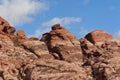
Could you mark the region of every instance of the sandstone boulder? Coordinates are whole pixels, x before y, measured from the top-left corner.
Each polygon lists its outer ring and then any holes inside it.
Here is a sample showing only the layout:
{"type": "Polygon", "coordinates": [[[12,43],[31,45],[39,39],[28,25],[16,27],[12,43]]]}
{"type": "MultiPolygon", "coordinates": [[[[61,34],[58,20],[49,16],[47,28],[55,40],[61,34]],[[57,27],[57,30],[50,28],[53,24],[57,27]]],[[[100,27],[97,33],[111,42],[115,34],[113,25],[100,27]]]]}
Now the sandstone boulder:
{"type": "Polygon", "coordinates": [[[16,47],[17,46],[21,46],[22,48],[21,44],[29,39],[27,38],[25,32],[23,30],[19,30],[15,33],[17,34],[11,35],[9,36],[12,40],[16,47]]]}
{"type": "Polygon", "coordinates": [[[94,31],[93,31],[87,34],[85,37],[87,40],[94,44],[100,44],[106,41],[113,40],[113,37],[109,34],[106,32],[102,30],[96,30],[94,31]]]}
{"type": "Polygon", "coordinates": [[[25,32],[22,30],[18,30],[17,33],[16,33],[18,38],[21,39],[27,39],[25,32]]]}

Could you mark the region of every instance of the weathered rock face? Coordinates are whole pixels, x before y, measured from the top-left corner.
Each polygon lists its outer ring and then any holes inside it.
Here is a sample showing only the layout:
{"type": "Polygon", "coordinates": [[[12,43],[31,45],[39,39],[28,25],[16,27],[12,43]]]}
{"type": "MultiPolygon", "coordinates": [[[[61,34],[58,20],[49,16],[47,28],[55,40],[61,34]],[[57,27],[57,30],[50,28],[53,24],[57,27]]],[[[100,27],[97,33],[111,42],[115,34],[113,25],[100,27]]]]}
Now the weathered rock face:
{"type": "Polygon", "coordinates": [[[17,33],[16,33],[18,38],[21,39],[27,39],[25,32],[22,30],[18,30],[17,33]]]}
{"type": "Polygon", "coordinates": [[[15,30],[15,28],[11,26],[10,25],[8,22],[1,17],[0,18],[0,31],[1,33],[14,34],[15,30]]]}
{"type": "Polygon", "coordinates": [[[30,37],[29,40],[39,40],[39,38],[35,37],[30,37]]]}
{"type": "Polygon", "coordinates": [[[10,25],[7,21],[0,17],[0,80],[120,80],[120,41],[118,40],[113,39],[111,35],[105,32],[100,30],[94,31],[86,35],[86,37],[78,41],[73,35],[58,24],[54,25],[49,33],[44,34],[40,42],[38,38],[33,37],[31,38],[27,38],[24,31],[20,30],[15,34],[14,32],[14,28],[12,28],[13,30],[10,29],[10,25]],[[8,28],[5,27],[7,26],[8,28]]]}
{"type": "Polygon", "coordinates": [[[53,59],[53,56],[49,54],[49,52],[47,47],[45,43],[38,40],[39,41],[34,40],[36,41],[32,41],[28,40],[30,41],[26,41],[21,44],[24,46],[25,50],[26,49],[33,53],[39,58],[45,59],[43,58],[53,59]]]}
{"type": "Polygon", "coordinates": [[[87,40],[94,44],[100,44],[106,41],[111,40],[114,38],[109,34],[106,32],[102,30],[96,30],[94,31],[93,31],[87,34],[85,37],[87,40]]]}
{"type": "MultiPolygon", "coordinates": [[[[0,34],[0,79],[3,80],[19,80],[17,79],[21,78],[19,73],[19,70],[21,67],[22,66],[25,64],[26,64],[30,61],[32,61],[32,59],[36,59],[37,57],[32,53],[28,52],[25,50],[19,47],[15,47],[14,44],[10,38],[6,35],[0,34]]],[[[19,79],[21,80],[23,79],[19,79]]]]}
{"type": "Polygon", "coordinates": [[[87,75],[84,68],[80,67],[80,66],[73,63],[69,63],[64,61],[56,60],[51,61],[51,60],[48,61],[44,60],[46,61],[36,60],[38,61],[34,61],[32,65],[30,64],[29,64],[24,67],[24,71],[25,69],[26,73],[24,73],[28,75],[25,75],[30,77],[26,77],[26,80],[34,80],[32,79],[39,80],[48,80],[46,79],[51,80],[92,80],[92,77],[91,76],[87,76],[87,75]]]}
{"type": "Polygon", "coordinates": [[[10,36],[10,37],[16,46],[21,46],[23,42],[28,41],[28,37],[27,39],[25,32],[22,30],[18,30],[16,33],[16,34],[10,36]]]}
{"type": "Polygon", "coordinates": [[[82,59],[82,55],[80,46],[80,42],[76,39],[76,37],[69,32],[67,30],[60,26],[60,24],[57,24],[52,27],[52,31],[48,32],[50,33],[43,34],[43,36],[41,40],[42,41],[46,42],[46,43],[48,46],[49,51],[52,52],[53,56],[58,59],[72,62],[75,61],[81,61],[82,59]]]}
{"type": "MultiPolygon", "coordinates": [[[[97,36],[95,37],[94,35],[94,38],[91,38],[91,41],[97,41],[94,43],[100,42],[102,43],[100,44],[101,46],[96,45],[95,46],[93,42],[92,44],[88,38],[88,40],[86,39],[80,39],[81,47],[83,52],[82,52],[84,56],[83,58],[84,64],[82,65],[87,66],[91,66],[92,72],[93,72],[93,76],[95,79],[96,80],[119,80],[120,78],[119,67],[120,67],[119,63],[120,55],[120,41],[116,40],[110,40],[114,38],[110,37],[112,38],[108,37],[102,37],[104,35],[100,33],[102,32],[96,34],[100,34],[98,35],[101,36],[100,38],[104,38],[99,40],[95,39],[99,37],[97,36]],[[103,41],[106,39],[108,41],[103,41]]],[[[95,30],[94,32],[96,32],[95,30]]],[[[104,33],[106,33],[105,31],[104,33]]],[[[91,34],[90,32],[89,34],[91,34]]],[[[109,36],[111,36],[110,34],[109,36]]]]}

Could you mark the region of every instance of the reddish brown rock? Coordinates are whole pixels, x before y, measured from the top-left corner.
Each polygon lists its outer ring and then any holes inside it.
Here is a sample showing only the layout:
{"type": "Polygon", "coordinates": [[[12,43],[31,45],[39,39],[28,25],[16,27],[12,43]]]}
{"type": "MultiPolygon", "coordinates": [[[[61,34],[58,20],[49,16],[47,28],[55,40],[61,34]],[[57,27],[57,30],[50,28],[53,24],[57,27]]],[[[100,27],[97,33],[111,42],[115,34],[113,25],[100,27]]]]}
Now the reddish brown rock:
{"type": "Polygon", "coordinates": [[[34,80],[32,79],[39,80],[92,80],[92,77],[87,75],[84,68],[83,68],[78,65],[73,63],[69,63],[64,61],[56,60],[37,60],[32,63],[34,64],[30,64],[26,65],[24,69],[26,71],[25,75],[26,73],[25,78],[27,80],[34,80]]]}
{"type": "Polygon", "coordinates": [[[38,40],[40,39],[36,37],[33,37],[29,38],[29,40],[38,40]]]}
{"type": "Polygon", "coordinates": [[[63,29],[65,29],[59,25],[61,24],[55,24],[52,28],[52,30],[63,29]]]}
{"type": "Polygon", "coordinates": [[[9,26],[11,25],[6,21],[6,20],[1,17],[0,18],[0,25],[9,26]]]}
{"type": "Polygon", "coordinates": [[[120,45],[118,40],[110,40],[110,41],[108,40],[104,42],[102,42],[101,46],[95,45],[87,40],[85,39],[80,39],[81,46],[83,55],[83,64],[84,62],[83,66],[91,66],[94,77],[95,80],[117,80],[117,79],[119,80],[120,79],[119,75],[120,77],[119,69],[120,65],[117,63],[119,63],[120,49],[119,45],[120,45]]]}
{"type": "Polygon", "coordinates": [[[93,31],[87,34],[85,37],[87,40],[94,44],[97,44],[102,43],[106,41],[112,40],[113,38],[111,35],[106,32],[102,30],[97,30],[93,31]]]}
{"type": "Polygon", "coordinates": [[[16,35],[12,36],[12,39],[16,46],[21,46],[22,48],[21,44],[29,39],[27,38],[25,32],[22,30],[18,30],[16,33],[16,35]]]}
{"type": "Polygon", "coordinates": [[[119,80],[120,78],[120,64],[119,66],[120,61],[120,57],[113,57],[115,58],[110,58],[112,59],[107,60],[107,63],[96,63],[92,66],[93,72],[93,74],[96,79],[97,80],[119,80]]]}
{"type": "Polygon", "coordinates": [[[1,80],[11,80],[9,79],[13,80],[17,80],[18,79],[17,76],[19,75],[19,71],[16,69],[14,64],[13,64],[9,61],[1,60],[0,63],[1,64],[0,67],[0,72],[2,76],[0,76],[1,78],[1,80]]]}
{"type": "Polygon", "coordinates": [[[0,34],[0,39],[1,45],[4,41],[5,42],[7,47],[9,45],[12,46],[14,45],[11,39],[6,35],[0,34]]]}
{"type": "Polygon", "coordinates": [[[24,48],[35,54],[38,58],[42,58],[47,57],[44,59],[48,58],[49,59],[53,59],[53,56],[49,54],[48,48],[47,47],[45,43],[40,41],[35,41],[37,40],[33,41],[29,40],[31,41],[26,41],[22,43],[22,46],[24,46],[24,48]]]}
{"type": "Polygon", "coordinates": [[[3,30],[3,32],[10,34],[14,34],[15,32],[15,28],[10,26],[5,26],[3,30]]]}
{"type": "Polygon", "coordinates": [[[20,70],[21,66],[22,66],[28,62],[32,60],[31,58],[30,60],[31,56],[34,60],[35,58],[35,56],[32,52],[32,54],[29,52],[28,52],[25,50],[19,47],[15,47],[14,44],[10,38],[11,37],[9,37],[6,35],[0,34],[0,46],[1,44],[0,53],[0,79],[3,80],[22,80],[19,71],[20,73],[20,70]],[[28,54],[30,55],[27,55],[28,54]]]}
{"type": "Polygon", "coordinates": [[[27,39],[27,38],[24,31],[20,30],[15,34],[14,35],[15,28],[14,30],[7,21],[0,17],[0,80],[120,80],[120,41],[118,40],[113,39],[111,35],[105,32],[100,30],[94,31],[90,33],[84,38],[83,38],[78,41],[75,37],[75,36],[65,29],[58,24],[54,25],[49,33],[45,33],[42,38],[40,42],[37,38],[32,37],[34,38],[27,39]]]}
{"type": "Polygon", "coordinates": [[[22,30],[18,30],[17,33],[16,33],[18,38],[21,39],[27,39],[25,32],[22,30]]]}
{"type": "Polygon", "coordinates": [[[4,28],[3,25],[0,25],[0,33],[2,33],[4,28]]]}
{"type": "Polygon", "coordinates": [[[11,26],[10,25],[6,20],[1,17],[0,18],[0,32],[3,32],[9,34],[14,34],[15,30],[15,28],[11,26]]]}
{"type": "Polygon", "coordinates": [[[81,52],[80,43],[74,35],[73,35],[68,31],[62,27],[59,25],[61,24],[57,24],[52,27],[52,31],[48,32],[50,33],[43,34],[43,36],[41,40],[42,41],[46,42],[47,46],[48,46],[49,50],[50,51],[52,52],[54,57],[58,59],[69,61],[71,62],[72,61],[81,61],[82,59],[82,54],[81,52]]]}

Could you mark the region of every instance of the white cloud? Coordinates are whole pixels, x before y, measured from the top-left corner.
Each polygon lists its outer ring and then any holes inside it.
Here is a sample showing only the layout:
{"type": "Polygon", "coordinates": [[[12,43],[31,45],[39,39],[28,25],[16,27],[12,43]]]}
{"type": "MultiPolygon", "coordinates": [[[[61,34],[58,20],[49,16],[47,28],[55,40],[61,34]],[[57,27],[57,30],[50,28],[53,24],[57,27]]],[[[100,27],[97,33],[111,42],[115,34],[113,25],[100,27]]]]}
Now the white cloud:
{"type": "Polygon", "coordinates": [[[13,26],[24,24],[33,20],[32,16],[31,18],[30,16],[36,13],[38,12],[36,11],[40,11],[47,10],[48,9],[48,5],[47,7],[46,4],[42,2],[35,0],[0,0],[0,16],[1,16],[7,20],[12,24],[10,25],[15,25],[13,26]]]}
{"type": "Polygon", "coordinates": [[[28,37],[41,37],[42,35],[43,34],[51,30],[49,28],[45,28],[43,29],[37,29],[33,35],[29,35],[28,37]]]}
{"type": "Polygon", "coordinates": [[[114,37],[118,39],[120,39],[120,30],[117,32],[116,32],[114,37]]]}
{"type": "Polygon", "coordinates": [[[56,17],[54,18],[49,21],[43,23],[42,26],[51,26],[58,23],[62,25],[69,25],[74,22],[81,22],[81,18],[77,17],[66,17],[62,18],[56,17]]]}
{"type": "Polygon", "coordinates": [[[71,23],[76,22],[81,22],[81,18],[77,17],[68,17],[60,18],[56,17],[46,22],[42,22],[44,23],[40,26],[43,26],[41,27],[40,28],[36,30],[34,34],[29,36],[30,37],[34,36],[37,37],[41,37],[42,35],[43,34],[50,31],[50,27],[54,25],[55,24],[59,23],[64,26],[70,25],[71,23]]]}

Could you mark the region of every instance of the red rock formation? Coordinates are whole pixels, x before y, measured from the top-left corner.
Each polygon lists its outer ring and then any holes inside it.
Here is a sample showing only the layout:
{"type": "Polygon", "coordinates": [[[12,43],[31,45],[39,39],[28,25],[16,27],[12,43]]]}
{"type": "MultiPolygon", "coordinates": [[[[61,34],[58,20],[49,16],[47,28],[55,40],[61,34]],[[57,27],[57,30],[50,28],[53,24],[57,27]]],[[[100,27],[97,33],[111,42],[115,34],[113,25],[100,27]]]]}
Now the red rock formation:
{"type": "Polygon", "coordinates": [[[10,25],[6,20],[1,17],[0,18],[0,32],[6,33],[9,34],[14,34],[15,30],[15,28],[11,26],[10,25]]]}
{"type": "Polygon", "coordinates": [[[19,39],[25,39],[26,41],[27,38],[25,32],[22,30],[18,30],[16,34],[19,39]]]}
{"type": "Polygon", "coordinates": [[[53,59],[53,56],[49,54],[49,52],[48,49],[46,45],[44,42],[41,42],[41,41],[31,41],[30,39],[29,41],[26,41],[22,43],[22,46],[24,46],[24,48],[35,54],[38,58],[44,58],[45,56],[46,58],[53,59]],[[47,56],[47,57],[46,57],[47,56]]]}
{"type": "MultiPolygon", "coordinates": [[[[116,63],[119,63],[120,51],[120,46],[119,48],[120,44],[119,45],[120,41],[112,40],[105,41],[104,43],[104,40],[101,44],[101,46],[95,45],[87,40],[85,39],[81,39],[80,41],[83,55],[85,56],[83,58],[84,64],[82,65],[87,66],[91,66],[95,80],[115,80],[120,79],[120,75],[119,71],[120,67],[119,67],[120,65],[116,63]]],[[[97,36],[95,37],[94,35],[94,38],[92,39],[95,39],[99,37],[97,36]]],[[[98,36],[102,36],[103,34],[96,33],[100,35],[98,36]]],[[[110,40],[111,38],[113,39],[111,36],[110,40]]],[[[107,36],[106,38],[108,38],[107,36]]],[[[100,41],[102,41],[101,39],[100,41]]],[[[98,41],[99,43],[99,40],[98,41]]]]}
{"type": "Polygon", "coordinates": [[[52,52],[54,57],[58,59],[59,59],[72,62],[75,61],[81,61],[82,59],[82,55],[81,51],[80,44],[76,37],[69,32],[67,30],[60,26],[60,24],[57,24],[52,27],[52,31],[48,32],[50,33],[43,34],[43,36],[41,40],[42,41],[46,42],[47,46],[48,44],[49,51],[50,51],[52,52]]]}
{"type": "Polygon", "coordinates": [[[102,30],[96,30],[94,31],[93,31],[87,34],[85,37],[87,40],[94,44],[97,44],[110,40],[114,39],[113,38],[111,35],[106,32],[102,30]]]}
{"type": "Polygon", "coordinates": [[[44,34],[40,42],[38,38],[34,38],[34,37],[29,39],[27,38],[24,31],[20,30],[15,34],[14,32],[15,30],[7,21],[0,17],[0,80],[120,80],[120,42],[119,40],[115,40],[111,35],[105,32],[100,30],[94,31],[86,35],[86,37],[81,39],[78,41],[75,37],[75,36],[65,29],[58,24],[54,25],[49,33],[44,34]]]}
{"type": "Polygon", "coordinates": [[[26,73],[26,76],[30,76],[29,77],[25,77],[25,80],[35,80],[33,79],[38,80],[92,80],[92,78],[86,74],[85,69],[84,69],[78,65],[69,63],[64,61],[56,60],[49,60],[45,61],[39,60],[37,60],[32,63],[34,64],[29,64],[24,67],[25,72],[26,71],[25,75],[26,73]]]}
{"type": "Polygon", "coordinates": [[[0,18],[0,25],[9,26],[11,25],[6,21],[6,20],[1,17],[0,18]]]}
{"type": "Polygon", "coordinates": [[[17,46],[21,46],[22,43],[28,40],[28,38],[26,36],[25,32],[23,30],[19,30],[15,33],[17,34],[11,35],[9,36],[12,40],[15,45],[17,46]]]}
{"type": "Polygon", "coordinates": [[[33,37],[29,38],[29,40],[38,40],[40,39],[36,37],[33,37]]]}

